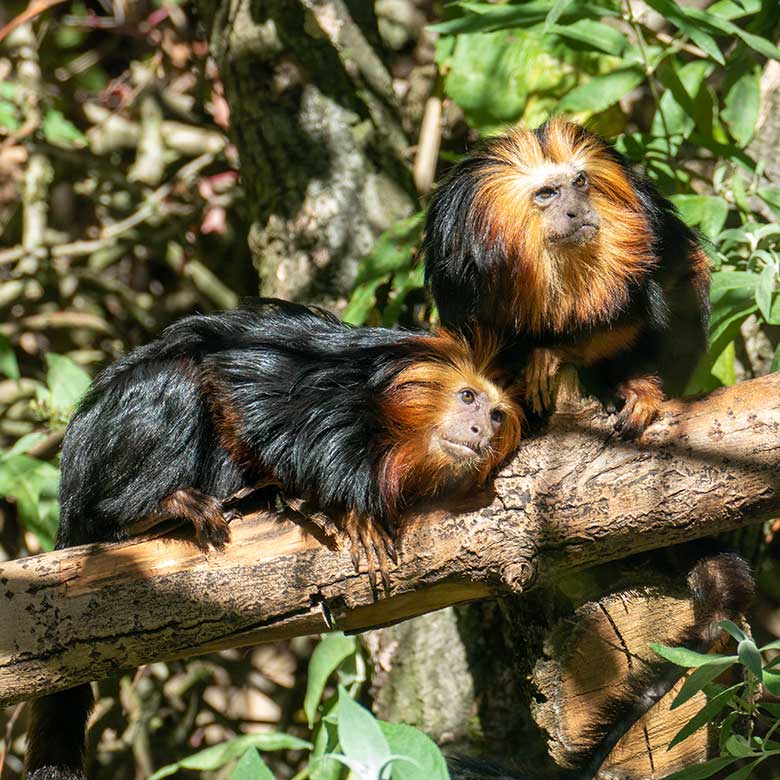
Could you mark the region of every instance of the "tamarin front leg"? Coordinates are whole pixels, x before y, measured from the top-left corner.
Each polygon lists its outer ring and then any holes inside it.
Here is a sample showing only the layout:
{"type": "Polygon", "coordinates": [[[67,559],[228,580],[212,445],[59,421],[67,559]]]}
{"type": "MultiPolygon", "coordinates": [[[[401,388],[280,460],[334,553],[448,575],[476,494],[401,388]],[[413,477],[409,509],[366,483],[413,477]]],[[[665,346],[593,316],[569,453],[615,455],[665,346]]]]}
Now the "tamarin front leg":
{"type": "Polygon", "coordinates": [[[554,405],[558,384],[558,375],[562,359],[561,354],[559,350],[544,348],[535,348],[530,354],[525,370],[525,397],[528,404],[535,413],[540,415],[554,405]]]}
{"type": "Polygon", "coordinates": [[[658,414],[665,397],[663,391],[660,377],[653,374],[647,374],[626,380],[618,385],[616,392],[617,396],[625,402],[618,414],[615,428],[624,436],[630,438],[639,436],[654,420],[658,414]]]}
{"type": "Polygon", "coordinates": [[[352,562],[356,572],[360,572],[360,550],[364,552],[367,562],[369,580],[373,591],[377,591],[376,570],[381,575],[385,591],[389,593],[390,585],[388,572],[390,559],[397,564],[398,560],[395,542],[390,533],[374,520],[363,516],[354,511],[348,511],[345,516],[343,524],[344,533],[350,542],[352,562]]]}

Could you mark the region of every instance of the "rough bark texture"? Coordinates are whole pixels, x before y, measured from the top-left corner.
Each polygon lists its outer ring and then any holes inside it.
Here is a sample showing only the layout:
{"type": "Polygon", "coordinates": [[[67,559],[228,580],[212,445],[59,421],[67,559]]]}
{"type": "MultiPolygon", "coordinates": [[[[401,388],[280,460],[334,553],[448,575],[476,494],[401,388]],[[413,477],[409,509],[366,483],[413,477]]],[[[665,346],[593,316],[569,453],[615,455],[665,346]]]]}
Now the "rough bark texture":
{"type": "MultiPolygon", "coordinates": [[[[642,666],[657,659],[649,648],[651,642],[674,643],[682,627],[695,622],[694,605],[684,587],[676,588],[668,581],[619,590],[582,606],[574,614],[558,621],[546,637],[544,657],[535,664],[532,679],[536,692],[533,709],[534,720],[549,734],[550,754],[558,765],[568,766],[570,752],[588,743],[588,735],[605,717],[604,705],[607,699],[619,693],[624,680],[642,666]]],[[[703,707],[707,698],[700,692],[674,712],[669,707],[683,683],[682,678],[641,721],[632,726],[618,743],[598,775],[601,780],[636,778],[655,780],[710,757],[710,735],[705,728],[669,751],[668,746],[679,729],[703,707]]],[[[646,581],[650,580],[649,572],[645,572],[646,581]]]]}
{"type": "Polygon", "coordinates": [[[545,435],[526,440],[513,460],[496,478],[494,488],[455,506],[424,509],[410,519],[400,546],[400,562],[390,570],[391,590],[383,599],[375,599],[365,573],[356,576],[347,550],[334,551],[290,518],[264,512],[246,516],[233,524],[233,542],[223,552],[204,554],[181,536],[69,549],[8,563],[0,567],[0,705],[108,675],[122,668],[229,647],[339,628],[353,632],[392,623],[449,605],[532,588],[583,567],[760,521],[780,513],[780,373],[715,392],[700,400],[670,402],[639,444],[620,441],[598,405],[563,397],[545,435]]]}
{"type": "Polygon", "coordinates": [[[357,1],[348,5],[342,0],[199,0],[200,15],[210,28],[210,47],[220,67],[232,113],[231,125],[241,158],[242,178],[253,223],[249,238],[263,293],[297,300],[338,302],[351,288],[360,258],[370,251],[378,235],[417,208],[413,185],[403,157],[409,146],[398,117],[391,79],[377,53],[380,49],[371,4],[357,1]]]}

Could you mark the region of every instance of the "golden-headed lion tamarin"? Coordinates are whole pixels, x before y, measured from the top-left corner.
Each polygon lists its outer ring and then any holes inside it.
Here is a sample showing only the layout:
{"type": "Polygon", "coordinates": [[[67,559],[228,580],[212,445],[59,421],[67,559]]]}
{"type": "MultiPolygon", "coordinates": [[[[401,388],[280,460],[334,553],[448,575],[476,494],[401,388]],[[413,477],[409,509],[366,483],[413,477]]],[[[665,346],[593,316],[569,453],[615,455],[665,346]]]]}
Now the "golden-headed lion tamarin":
{"type": "Polygon", "coordinates": [[[464,158],[435,192],[428,212],[424,245],[426,271],[444,326],[466,329],[475,324],[490,327],[514,340],[525,366],[526,399],[537,413],[551,403],[558,367],[564,361],[591,368],[591,379],[623,405],[617,423],[626,435],[639,433],[654,417],[665,393],[681,394],[705,345],[709,312],[710,264],[695,233],[682,222],[672,205],[649,180],[602,139],[579,125],[556,117],[534,131],[516,129],[488,140],[484,147],[464,158]]]}
{"type": "MultiPolygon", "coordinates": [[[[141,526],[177,517],[192,522],[201,543],[223,546],[230,536],[223,502],[244,488],[260,484],[277,484],[287,497],[300,498],[329,516],[350,540],[356,567],[362,547],[373,586],[376,566],[384,573],[403,510],[419,498],[482,484],[519,443],[521,414],[511,388],[505,389],[493,362],[495,347],[486,341],[471,345],[450,333],[421,334],[378,328],[352,328],[320,310],[268,298],[252,309],[187,318],[167,328],[159,339],[128,354],[100,374],[80,404],[66,432],[62,456],[61,513],[57,547],[125,538],[141,526]]],[[[42,698],[33,704],[27,760],[29,780],[83,780],[84,727],[93,702],[89,685],[42,698]]]]}

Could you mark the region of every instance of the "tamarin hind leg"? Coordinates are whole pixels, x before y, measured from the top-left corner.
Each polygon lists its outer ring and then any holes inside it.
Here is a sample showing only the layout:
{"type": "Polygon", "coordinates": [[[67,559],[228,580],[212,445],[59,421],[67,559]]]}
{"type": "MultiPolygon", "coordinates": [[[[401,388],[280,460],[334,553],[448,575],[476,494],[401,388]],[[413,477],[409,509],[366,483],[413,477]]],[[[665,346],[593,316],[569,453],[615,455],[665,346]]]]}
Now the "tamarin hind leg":
{"type": "Polygon", "coordinates": [[[531,351],[524,373],[525,395],[527,403],[534,412],[540,415],[554,405],[557,392],[561,359],[560,353],[556,350],[544,348],[537,348],[531,351]]]}
{"type": "Polygon", "coordinates": [[[632,438],[640,436],[656,417],[665,398],[660,379],[657,375],[649,374],[625,380],[618,385],[616,395],[623,400],[624,404],[618,415],[615,427],[624,438],[632,438]]]}
{"type": "Polygon", "coordinates": [[[230,538],[229,520],[233,518],[233,513],[225,511],[222,500],[193,488],[178,489],[162,499],[155,510],[146,522],[148,527],[167,520],[181,518],[191,523],[194,527],[198,546],[205,548],[210,546],[222,550],[230,538]]]}
{"type": "Polygon", "coordinates": [[[385,590],[389,594],[390,586],[388,571],[390,559],[396,564],[398,560],[394,541],[390,534],[376,521],[353,512],[348,512],[344,520],[343,529],[350,543],[352,560],[356,572],[360,572],[360,555],[361,549],[366,557],[369,580],[373,591],[377,591],[376,570],[380,573],[385,590]]]}

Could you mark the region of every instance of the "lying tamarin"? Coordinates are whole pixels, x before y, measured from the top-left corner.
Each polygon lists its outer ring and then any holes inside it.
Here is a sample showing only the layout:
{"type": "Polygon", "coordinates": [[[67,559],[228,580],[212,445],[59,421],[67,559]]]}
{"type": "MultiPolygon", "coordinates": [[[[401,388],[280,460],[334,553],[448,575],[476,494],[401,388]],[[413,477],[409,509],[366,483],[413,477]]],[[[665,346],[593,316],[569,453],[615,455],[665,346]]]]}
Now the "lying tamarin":
{"type": "MultiPolygon", "coordinates": [[[[376,328],[353,329],[323,311],[267,298],[251,309],[187,318],[168,327],[159,339],[128,354],[98,376],[71,419],[62,450],[61,511],[56,547],[121,539],[143,527],[175,517],[191,522],[201,543],[222,547],[230,536],[222,502],[247,486],[274,483],[289,497],[300,498],[329,516],[351,541],[354,560],[362,546],[374,585],[372,556],[384,573],[402,511],[417,499],[460,487],[480,485],[519,443],[521,413],[510,389],[506,391],[492,365],[494,347],[485,342],[473,347],[450,333],[423,334],[376,328]]],[[[93,701],[89,685],[38,700],[33,707],[28,750],[28,780],[81,780],[85,724],[93,701]]]]}
{"type": "Polygon", "coordinates": [[[534,131],[519,128],[495,137],[459,163],[435,192],[427,216],[424,245],[427,277],[445,327],[466,329],[475,323],[514,338],[525,367],[526,400],[537,413],[551,404],[561,362],[589,368],[597,384],[623,406],[616,426],[629,436],[639,433],[653,420],[666,393],[681,395],[706,344],[709,310],[710,264],[695,233],[682,222],[675,209],[643,173],[636,171],[611,145],[579,125],[556,117],[534,131]]]}

